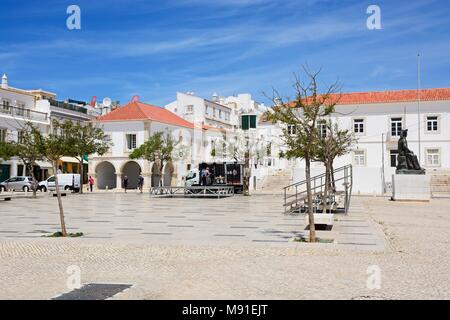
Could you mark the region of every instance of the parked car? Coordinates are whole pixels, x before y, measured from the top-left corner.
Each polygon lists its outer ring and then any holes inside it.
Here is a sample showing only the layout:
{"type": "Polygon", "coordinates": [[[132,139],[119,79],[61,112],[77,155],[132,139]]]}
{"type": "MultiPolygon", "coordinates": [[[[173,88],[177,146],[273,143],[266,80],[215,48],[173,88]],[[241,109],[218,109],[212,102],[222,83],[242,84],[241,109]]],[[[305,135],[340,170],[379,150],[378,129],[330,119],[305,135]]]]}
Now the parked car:
{"type": "MultiPolygon", "coordinates": [[[[61,190],[72,190],[76,192],[80,191],[80,174],[58,174],[58,180],[61,190]]],[[[39,182],[38,189],[43,192],[50,191],[56,191],[55,183],[55,179],[56,181],[54,174],[46,180],[39,182]]]]}
{"type": "Polygon", "coordinates": [[[8,190],[21,191],[25,191],[27,192],[33,189],[33,186],[37,186],[35,181],[34,183],[32,177],[22,176],[16,176],[8,179],[0,183],[0,190],[3,192],[8,190]]]}

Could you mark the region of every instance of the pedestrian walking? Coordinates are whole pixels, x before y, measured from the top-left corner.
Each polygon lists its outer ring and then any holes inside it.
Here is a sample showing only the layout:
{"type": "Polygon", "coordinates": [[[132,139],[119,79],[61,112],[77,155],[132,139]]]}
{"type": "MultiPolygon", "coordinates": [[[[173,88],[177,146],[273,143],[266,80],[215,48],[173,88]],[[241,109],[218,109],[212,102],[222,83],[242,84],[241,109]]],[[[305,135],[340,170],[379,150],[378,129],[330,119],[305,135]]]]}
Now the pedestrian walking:
{"type": "Polygon", "coordinates": [[[88,183],[90,192],[92,193],[93,192],[94,180],[91,175],[90,177],[89,175],[88,183]]]}
{"type": "Polygon", "coordinates": [[[140,173],[138,179],[138,187],[140,191],[140,193],[143,193],[144,178],[142,174],[143,173],[140,173]]]}
{"type": "Polygon", "coordinates": [[[128,177],[125,175],[123,179],[123,187],[125,191],[125,193],[127,193],[128,183],[128,177]]]}

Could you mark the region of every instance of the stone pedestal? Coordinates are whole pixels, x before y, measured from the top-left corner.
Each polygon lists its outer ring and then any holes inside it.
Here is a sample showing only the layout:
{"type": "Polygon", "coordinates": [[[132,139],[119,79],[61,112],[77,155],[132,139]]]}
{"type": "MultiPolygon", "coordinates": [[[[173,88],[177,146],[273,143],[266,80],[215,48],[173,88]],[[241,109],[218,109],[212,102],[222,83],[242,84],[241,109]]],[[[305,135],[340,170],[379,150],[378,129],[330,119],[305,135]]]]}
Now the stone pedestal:
{"type": "Polygon", "coordinates": [[[392,183],[393,193],[392,200],[397,201],[430,201],[431,197],[431,178],[429,175],[415,174],[393,174],[392,177],[392,183]]]}

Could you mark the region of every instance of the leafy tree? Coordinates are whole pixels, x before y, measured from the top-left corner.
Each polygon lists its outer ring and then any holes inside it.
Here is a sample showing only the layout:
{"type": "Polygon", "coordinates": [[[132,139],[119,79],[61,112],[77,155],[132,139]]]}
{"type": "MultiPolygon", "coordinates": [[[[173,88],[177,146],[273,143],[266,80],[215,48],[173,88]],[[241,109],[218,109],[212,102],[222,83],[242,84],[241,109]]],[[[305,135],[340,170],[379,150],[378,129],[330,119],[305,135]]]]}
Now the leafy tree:
{"type": "Polygon", "coordinates": [[[165,134],[162,132],[157,132],[149,137],[149,139],[142,144],[142,145],[135,149],[133,151],[128,157],[132,159],[137,159],[142,158],[150,162],[154,162],[154,166],[156,166],[155,172],[161,174],[162,169],[165,163],[172,163],[174,155],[174,150],[178,143],[169,134],[165,134]]]}
{"type": "MultiPolygon", "coordinates": [[[[81,185],[83,185],[84,171],[84,157],[87,155],[96,153],[102,155],[107,152],[112,144],[108,139],[102,128],[98,127],[91,123],[73,123],[69,121],[65,123],[65,129],[68,137],[71,141],[71,147],[68,156],[72,156],[77,158],[80,164],[81,185]]],[[[83,188],[81,187],[80,191],[83,192],[83,188]]]]}
{"type": "Polygon", "coordinates": [[[321,121],[320,125],[324,126],[326,134],[324,135],[320,135],[320,140],[318,146],[317,159],[323,163],[325,167],[325,185],[323,199],[324,206],[322,212],[327,213],[327,203],[328,195],[330,191],[334,192],[336,188],[334,180],[333,167],[334,160],[338,157],[349,153],[356,140],[353,133],[349,130],[340,128],[338,123],[334,123],[329,119],[321,121]]]}
{"type": "Polygon", "coordinates": [[[308,213],[309,216],[310,242],[316,242],[316,236],[314,220],[313,201],[313,193],[311,183],[311,163],[317,157],[319,149],[317,146],[320,140],[320,134],[317,128],[319,121],[332,113],[339,99],[336,94],[338,90],[338,84],[335,83],[325,88],[324,93],[320,93],[319,85],[317,79],[320,72],[311,72],[307,67],[303,67],[304,72],[307,79],[305,84],[297,75],[293,84],[295,92],[295,99],[292,101],[285,101],[275,89],[272,99],[275,106],[271,111],[266,113],[267,119],[276,122],[280,122],[292,128],[289,133],[287,128],[283,129],[283,137],[287,146],[285,155],[288,159],[295,158],[302,158],[305,162],[305,169],[308,213]]]}
{"type": "Polygon", "coordinates": [[[71,137],[71,130],[74,124],[70,122],[62,123],[56,120],[52,120],[54,131],[43,138],[42,147],[42,151],[45,156],[52,164],[55,180],[55,184],[59,209],[60,217],[61,233],[63,237],[67,237],[67,233],[64,216],[64,211],[62,202],[61,193],[57,171],[58,171],[57,164],[61,157],[73,154],[74,147],[72,146],[73,141],[71,137]]]}
{"type": "Polygon", "coordinates": [[[4,160],[8,160],[13,156],[14,156],[15,151],[13,146],[11,143],[4,141],[0,141],[0,159],[4,160]]]}
{"type": "Polygon", "coordinates": [[[43,153],[43,137],[38,127],[29,122],[27,122],[24,126],[20,132],[19,139],[15,142],[11,142],[10,144],[13,151],[14,155],[21,159],[24,164],[28,169],[32,178],[33,182],[32,187],[33,197],[36,198],[37,185],[37,181],[34,172],[34,167],[36,166],[36,162],[44,159],[45,157],[43,153]]]}

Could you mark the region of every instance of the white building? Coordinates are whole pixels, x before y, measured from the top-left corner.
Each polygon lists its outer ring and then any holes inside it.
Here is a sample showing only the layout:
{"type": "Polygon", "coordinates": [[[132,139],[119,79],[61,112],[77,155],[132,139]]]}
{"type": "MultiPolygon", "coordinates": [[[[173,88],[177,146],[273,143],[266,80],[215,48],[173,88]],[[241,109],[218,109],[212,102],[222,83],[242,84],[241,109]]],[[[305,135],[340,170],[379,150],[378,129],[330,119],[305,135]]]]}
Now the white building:
{"type": "MultiPolygon", "coordinates": [[[[335,168],[349,164],[353,164],[354,174],[354,181],[353,192],[357,194],[378,194],[389,193],[391,186],[391,176],[395,173],[397,149],[397,144],[401,129],[408,129],[408,146],[417,155],[422,166],[427,170],[427,174],[437,174],[450,171],[450,88],[421,90],[419,104],[417,90],[409,90],[378,92],[352,93],[343,94],[331,119],[339,123],[340,127],[351,129],[359,140],[349,155],[336,159],[335,168]]],[[[304,166],[303,161],[296,161],[293,168],[293,181],[297,182],[304,179],[304,166]]],[[[314,163],[312,169],[312,175],[321,174],[324,170],[320,164],[314,163]]]]}
{"type": "MultiPolygon", "coordinates": [[[[37,108],[35,102],[37,97],[30,91],[9,87],[7,75],[3,75],[0,90],[0,140],[5,141],[17,141],[20,137],[20,133],[24,128],[26,123],[30,122],[41,129],[42,132],[47,132],[49,125],[49,114],[37,108]]],[[[3,181],[13,176],[24,174],[26,170],[24,164],[18,159],[14,157],[7,161],[0,161],[0,181],[3,181]]],[[[49,164],[40,163],[41,167],[36,169],[37,176],[41,175],[45,176],[45,171],[50,167],[49,164]]]]}
{"type": "MultiPolygon", "coordinates": [[[[15,141],[19,138],[20,132],[28,121],[40,128],[41,132],[45,134],[52,131],[52,120],[55,119],[62,121],[70,120],[79,122],[90,121],[100,115],[99,110],[90,106],[86,103],[70,99],[63,101],[57,101],[55,93],[40,89],[32,90],[27,90],[11,87],[8,82],[8,77],[4,74],[0,90],[0,140],[6,140],[15,141]]],[[[7,161],[0,160],[0,181],[18,175],[25,175],[27,171],[22,162],[18,159],[14,157],[7,161]]],[[[70,157],[63,157],[58,165],[63,172],[74,173],[79,173],[79,162],[76,158],[70,157]]],[[[40,180],[45,179],[51,172],[51,164],[41,160],[38,167],[34,168],[35,177],[40,180]]]]}
{"type": "Polygon", "coordinates": [[[204,126],[197,127],[192,123],[165,109],[135,101],[114,110],[96,119],[95,123],[101,126],[113,144],[108,153],[101,156],[92,155],[89,160],[89,175],[93,176],[98,189],[108,189],[121,188],[124,175],[129,178],[129,188],[136,188],[139,173],[143,174],[146,187],[164,185],[182,185],[186,172],[204,160],[205,154],[210,150],[206,142],[209,135],[221,136],[220,129],[204,126]],[[149,137],[158,132],[171,135],[174,140],[179,141],[177,151],[178,158],[174,160],[173,166],[166,164],[162,169],[161,173],[155,170],[153,164],[143,159],[133,160],[129,158],[130,153],[145,142],[149,137]]]}

